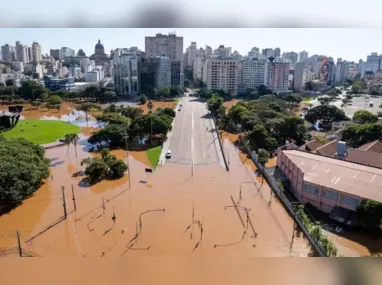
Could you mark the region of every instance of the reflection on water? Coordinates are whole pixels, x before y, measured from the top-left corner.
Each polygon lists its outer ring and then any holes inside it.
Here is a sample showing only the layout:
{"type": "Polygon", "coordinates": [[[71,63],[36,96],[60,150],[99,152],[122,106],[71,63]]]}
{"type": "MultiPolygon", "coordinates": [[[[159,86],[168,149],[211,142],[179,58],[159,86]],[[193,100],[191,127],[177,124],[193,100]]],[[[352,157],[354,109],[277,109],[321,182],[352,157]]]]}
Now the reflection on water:
{"type": "Polygon", "coordinates": [[[82,127],[100,128],[105,127],[106,123],[96,121],[89,113],[88,116],[88,120],[84,119],[86,118],[86,112],[76,110],[69,113],[65,114],[64,114],[58,117],[56,116],[41,116],[40,119],[43,120],[59,120],[73,124],[82,127]]]}

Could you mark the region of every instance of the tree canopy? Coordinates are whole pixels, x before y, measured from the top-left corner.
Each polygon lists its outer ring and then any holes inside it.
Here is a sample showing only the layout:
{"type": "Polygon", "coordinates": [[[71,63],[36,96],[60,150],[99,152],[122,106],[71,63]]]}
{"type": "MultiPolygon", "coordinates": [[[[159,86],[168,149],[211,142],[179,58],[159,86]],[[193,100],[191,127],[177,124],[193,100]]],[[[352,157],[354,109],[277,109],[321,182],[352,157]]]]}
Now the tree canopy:
{"type": "Polygon", "coordinates": [[[336,107],[336,106],[324,104],[324,105],[317,106],[313,108],[309,109],[305,117],[306,120],[313,124],[317,121],[321,120],[325,123],[329,123],[341,121],[345,120],[349,120],[349,118],[345,115],[344,111],[336,107]]]}
{"type": "Polygon", "coordinates": [[[0,195],[0,211],[5,210],[1,207],[10,208],[17,204],[37,190],[42,183],[43,179],[49,177],[49,160],[45,158],[45,152],[43,147],[34,144],[22,138],[14,139],[1,139],[0,140],[0,195]]]}
{"type": "Polygon", "coordinates": [[[354,147],[358,147],[366,143],[377,140],[382,140],[382,125],[377,123],[371,124],[366,124],[368,123],[361,125],[356,124],[352,124],[346,127],[343,133],[342,139],[347,142],[350,146],[354,147]]]}
{"type": "Polygon", "coordinates": [[[357,219],[360,224],[369,229],[374,230],[379,229],[380,223],[381,225],[382,213],[382,203],[371,200],[362,200],[356,211],[357,215],[357,219]]]}
{"type": "Polygon", "coordinates": [[[370,112],[366,110],[357,110],[354,114],[352,120],[357,123],[361,124],[370,123],[374,123],[378,121],[378,117],[370,112]]]}

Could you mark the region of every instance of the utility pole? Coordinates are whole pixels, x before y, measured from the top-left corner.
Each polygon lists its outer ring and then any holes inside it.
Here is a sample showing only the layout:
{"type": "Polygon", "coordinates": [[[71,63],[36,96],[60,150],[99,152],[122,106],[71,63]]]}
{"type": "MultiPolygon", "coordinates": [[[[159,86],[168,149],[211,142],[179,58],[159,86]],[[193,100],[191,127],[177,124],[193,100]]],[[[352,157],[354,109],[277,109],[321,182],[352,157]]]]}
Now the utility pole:
{"type": "Polygon", "coordinates": [[[74,192],[74,188],[72,183],[71,187],[72,185],[72,197],[74,208],[75,212],[76,210],[76,202],[74,192]]]}
{"type": "Polygon", "coordinates": [[[16,232],[17,235],[18,245],[19,256],[22,257],[22,251],[20,237],[20,232],[18,229],[16,232]]]}
{"type": "Polygon", "coordinates": [[[150,117],[151,131],[151,137],[150,135],[151,142],[151,146],[152,144],[152,114],[150,117]]]}
{"type": "Polygon", "coordinates": [[[128,176],[129,188],[131,187],[131,178],[130,174],[129,159],[128,146],[128,142],[127,144],[128,136],[126,132],[125,139],[125,143],[127,156],[126,160],[128,169],[127,168],[128,172],[128,176]]]}
{"type": "Polygon", "coordinates": [[[62,196],[63,201],[64,215],[64,219],[67,219],[67,215],[66,204],[65,195],[64,190],[65,192],[65,188],[66,187],[62,186],[62,194],[63,198],[62,196]]]}

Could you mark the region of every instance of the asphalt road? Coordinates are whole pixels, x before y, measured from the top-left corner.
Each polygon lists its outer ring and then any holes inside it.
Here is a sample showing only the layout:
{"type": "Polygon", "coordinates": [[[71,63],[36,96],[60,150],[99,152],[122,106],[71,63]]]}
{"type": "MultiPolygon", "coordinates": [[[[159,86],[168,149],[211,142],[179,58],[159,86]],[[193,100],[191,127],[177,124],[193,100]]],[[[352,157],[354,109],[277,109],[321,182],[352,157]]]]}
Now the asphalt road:
{"type": "Polygon", "coordinates": [[[175,111],[177,112],[171,136],[169,148],[172,153],[172,158],[167,160],[168,162],[177,163],[182,163],[194,165],[199,164],[218,163],[221,156],[220,148],[216,139],[216,130],[214,130],[212,119],[209,114],[205,103],[194,97],[183,97],[181,111],[175,111]]]}

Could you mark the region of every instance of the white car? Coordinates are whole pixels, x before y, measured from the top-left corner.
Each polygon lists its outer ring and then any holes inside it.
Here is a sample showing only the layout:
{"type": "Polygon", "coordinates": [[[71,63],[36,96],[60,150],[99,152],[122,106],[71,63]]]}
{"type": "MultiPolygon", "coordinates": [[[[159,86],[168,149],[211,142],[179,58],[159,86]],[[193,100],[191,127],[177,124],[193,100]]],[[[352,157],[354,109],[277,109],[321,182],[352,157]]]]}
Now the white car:
{"type": "Polygon", "coordinates": [[[168,159],[171,158],[171,150],[168,150],[166,154],[166,158],[168,159]]]}

